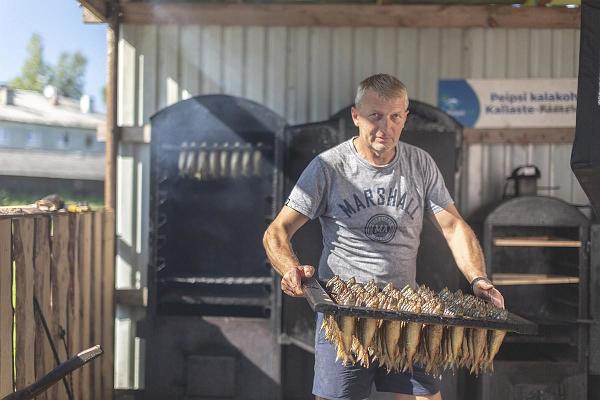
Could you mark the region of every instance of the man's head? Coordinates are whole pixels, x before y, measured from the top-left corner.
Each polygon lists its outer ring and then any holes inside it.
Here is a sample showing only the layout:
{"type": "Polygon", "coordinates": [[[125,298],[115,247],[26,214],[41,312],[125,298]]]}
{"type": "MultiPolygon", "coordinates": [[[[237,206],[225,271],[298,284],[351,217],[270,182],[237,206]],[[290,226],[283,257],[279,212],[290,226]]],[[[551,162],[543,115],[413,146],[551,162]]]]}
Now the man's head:
{"type": "Polygon", "coordinates": [[[361,154],[369,159],[369,161],[374,161],[387,163],[394,157],[397,144],[408,115],[408,97],[405,85],[395,77],[385,74],[377,74],[367,78],[360,83],[357,90],[355,105],[352,109],[352,118],[355,124],[359,129],[359,137],[356,143],[357,148],[361,154]]]}
{"type": "Polygon", "coordinates": [[[355,100],[355,107],[358,107],[362,100],[366,92],[371,91],[375,93],[380,97],[388,100],[402,98],[406,101],[406,107],[408,107],[408,95],[406,86],[394,76],[386,74],[376,74],[366,78],[358,84],[355,100]]]}

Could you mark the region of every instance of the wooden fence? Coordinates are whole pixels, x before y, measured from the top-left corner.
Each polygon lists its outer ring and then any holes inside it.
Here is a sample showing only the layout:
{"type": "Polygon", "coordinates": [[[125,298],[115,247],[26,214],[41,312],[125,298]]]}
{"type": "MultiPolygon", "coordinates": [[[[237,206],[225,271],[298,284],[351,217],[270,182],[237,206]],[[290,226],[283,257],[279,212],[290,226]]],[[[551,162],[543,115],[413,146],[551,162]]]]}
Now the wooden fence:
{"type": "MultiPolygon", "coordinates": [[[[0,216],[0,398],[16,390],[26,387],[57,366],[56,360],[42,322],[46,320],[60,363],[65,361],[79,352],[99,343],[105,352],[102,356],[72,374],[68,380],[75,400],[111,400],[113,388],[114,303],[114,213],[108,210],[81,213],[54,213],[0,216]],[[41,313],[36,311],[36,299],[41,313]]],[[[62,381],[35,399],[50,400],[70,399],[62,381]]]]}

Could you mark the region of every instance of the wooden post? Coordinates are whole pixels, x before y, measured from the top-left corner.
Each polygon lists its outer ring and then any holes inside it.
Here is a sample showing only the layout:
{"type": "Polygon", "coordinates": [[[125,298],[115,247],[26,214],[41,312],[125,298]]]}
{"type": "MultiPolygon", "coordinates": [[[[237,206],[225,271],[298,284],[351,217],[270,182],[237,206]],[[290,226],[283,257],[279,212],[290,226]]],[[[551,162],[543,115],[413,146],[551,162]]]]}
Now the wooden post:
{"type": "MultiPolygon", "coordinates": [[[[68,296],[70,288],[69,251],[69,215],[63,214],[53,216],[53,224],[51,277],[52,293],[52,305],[53,321],[52,328],[53,339],[58,352],[60,361],[63,362],[67,360],[68,356],[63,343],[68,326],[67,312],[68,296]]],[[[54,385],[50,390],[52,400],[68,399],[67,393],[62,383],[54,385]]]]}
{"type": "Polygon", "coordinates": [[[113,210],[105,210],[104,215],[103,248],[104,255],[103,260],[103,273],[102,280],[103,302],[102,310],[103,330],[102,335],[104,354],[102,358],[102,400],[113,400],[114,376],[114,306],[115,244],[115,218],[113,210]]]}
{"type": "Polygon", "coordinates": [[[35,382],[34,356],[35,336],[35,325],[33,299],[34,289],[33,249],[34,233],[34,218],[15,218],[13,222],[13,250],[15,265],[16,309],[15,307],[16,341],[15,351],[16,383],[16,390],[22,389],[35,382]]]}
{"type": "MultiPolygon", "coordinates": [[[[80,348],[78,352],[91,347],[91,282],[92,260],[92,226],[93,216],[91,212],[86,212],[81,215],[81,228],[79,240],[80,258],[80,288],[81,310],[81,335],[80,348]]],[[[90,363],[80,369],[81,373],[81,400],[87,400],[91,398],[91,376],[90,363]]]]}
{"type": "MultiPolygon", "coordinates": [[[[93,249],[92,294],[92,326],[91,330],[92,334],[92,345],[102,344],[102,271],[103,251],[102,247],[103,239],[103,211],[98,211],[93,214],[93,249]]],[[[102,372],[100,359],[91,365],[92,372],[94,400],[102,400],[102,372]]]]}
{"type": "Polygon", "coordinates": [[[2,219],[0,222],[0,397],[4,396],[13,391],[13,339],[12,335],[13,325],[12,292],[12,244],[11,219],[2,219]]]}
{"type": "Polygon", "coordinates": [[[117,83],[118,49],[119,25],[117,9],[113,9],[117,6],[112,3],[111,15],[107,31],[107,72],[106,97],[107,101],[106,116],[105,166],[105,183],[104,187],[105,203],[105,208],[114,210],[116,203],[116,164],[119,136],[118,138],[117,115],[117,83]]]}
{"type": "MultiPolygon", "coordinates": [[[[81,326],[80,309],[81,311],[80,278],[79,242],[80,228],[80,214],[70,214],[69,229],[70,229],[69,238],[69,264],[70,276],[68,302],[68,318],[67,337],[69,354],[69,358],[77,354],[81,349],[81,343],[80,338],[81,326]]],[[[73,394],[76,399],[81,399],[80,391],[81,371],[75,371],[71,376],[72,388],[73,394]]]]}
{"type": "MultiPolygon", "coordinates": [[[[53,356],[50,344],[43,326],[42,315],[49,327],[53,325],[53,316],[51,310],[50,255],[50,234],[49,217],[43,216],[34,219],[35,223],[34,266],[35,275],[34,288],[34,293],[39,305],[42,316],[35,313],[36,332],[35,333],[35,374],[36,380],[40,379],[53,369],[53,356]]],[[[42,393],[35,398],[44,400],[49,398],[47,393],[42,393]]]]}

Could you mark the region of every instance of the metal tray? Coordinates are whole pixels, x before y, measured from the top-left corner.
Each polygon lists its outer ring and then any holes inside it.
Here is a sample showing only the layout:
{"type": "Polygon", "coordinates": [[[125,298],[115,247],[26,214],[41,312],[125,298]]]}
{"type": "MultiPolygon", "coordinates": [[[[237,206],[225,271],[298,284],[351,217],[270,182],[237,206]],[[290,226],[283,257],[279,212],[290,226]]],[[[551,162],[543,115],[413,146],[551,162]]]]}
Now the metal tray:
{"type": "Polygon", "coordinates": [[[378,319],[399,320],[414,322],[419,322],[429,324],[437,324],[502,330],[524,334],[534,335],[537,334],[538,329],[536,324],[509,312],[507,320],[502,320],[476,319],[468,317],[451,317],[398,311],[380,310],[370,308],[362,307],[339,305],[331,298],[317,279],[311,278],[303,283],[304,295],[312,309],[316,312],[335,314],[378,319]]]}

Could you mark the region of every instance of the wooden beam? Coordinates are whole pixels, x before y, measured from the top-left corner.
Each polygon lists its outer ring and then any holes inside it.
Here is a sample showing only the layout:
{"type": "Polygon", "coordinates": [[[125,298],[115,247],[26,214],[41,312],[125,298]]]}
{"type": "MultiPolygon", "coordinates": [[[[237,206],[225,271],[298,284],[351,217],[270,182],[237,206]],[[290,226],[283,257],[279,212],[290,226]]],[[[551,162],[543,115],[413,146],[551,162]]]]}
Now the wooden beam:
{"type": "Polygon", "coordinates": [[[0,220],[0,396],[13,392],[13,318],[12,295],[12,248],[11,219],[0,220]]]}
{"type": "Polygon", "coordinates": [[[575,132],[575,128],[510,128],[482,129],[464,128],[463,133],[464,143],[469,144],[519,144],[542,143],[573,143],[575,132]]]}
{"type": "Polygon", "coordinates": [[[79,2],[84,9],[84,22],[89,22],[85,19],[93,19],[92,23],[93,22],[102,22],[107,20],[108,16],[108,8],[106,0],[79,0],[79,2]]]}
{"type": "Polygon", "coordinates": [[[115,300],[116,304],[131,306],[140,307],[146,307],[148,303],[148,297],[147,288],[143,288],[139,289],[115,289],[115,300]]]}
{"type": "Polygon", "coordinates": [[[121,22],[135,24],[147,24],[155,23],[228,25],[245,26],[376,26],[464,28],[469,27],[502,28],[580,28],[580,9],[574,9],[554,7],[522,7],[483,5],[474,6],[460,5],[445,6],[441,5],[366,5],[332,4],[202,4],[198,3],[158,4],[133,2],[121,4],[122,15],[121,22]]]}
{"type": "Polygon", "coordinates": [[[107,100],[106,109],[106,123],[105,166],[104,201],[106,209],[114,210],[116,203],[116,167],[119,137],[118,137],[117,114],[117,85],[118,48],[119,28],[119,20],[117,16],[113,16],[110,21],[107,31],[107,72],[106,95],[107,100]]]}

